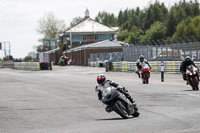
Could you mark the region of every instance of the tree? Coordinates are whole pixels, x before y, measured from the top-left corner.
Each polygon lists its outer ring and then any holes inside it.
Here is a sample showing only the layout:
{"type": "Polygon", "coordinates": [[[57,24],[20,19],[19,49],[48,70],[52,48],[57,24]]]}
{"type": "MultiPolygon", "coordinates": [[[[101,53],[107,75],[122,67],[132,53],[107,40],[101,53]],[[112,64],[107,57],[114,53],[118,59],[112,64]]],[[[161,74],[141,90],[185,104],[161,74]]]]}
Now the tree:
{"type": "Polygon", "coordinates": [[[186,26],[186,25],[184,21],[181,21],[176,28],[176,31],[172,37],[172,38],[183,37],[184,33],[184,29],[186,26]]]}
{"type": "Polygon", "coordinates": [[[200,34],[200,16],[197,16],[193,18],[189,17],[185,20],[181,21],[177,26],[176,28],[176,32],[174,33],[173,38],[179,37],[190,36],[196,36],[200,34]]]}
{"type": "Polygon", "coordinates": [[[117,24],[117,19],[114,15],[113,13],[108,13],[104,11],[103,12],[99,12],[97,16],[95,18],[96,21],[101,23],[107,26],[116,26],[117,24]]]}
{"type": "Polygon", "coordinates": [[[74,18],[73,18],[72,22],[70,24],[71,27],[75,26],[77,24],[82,20],[84,19],[81,17],[76,17],[74,18]]]}
{"type": "Polygon", "coordinates": [[[165,39],[166,37],[166,30],[167,30],[165,25],[163,25],[165,24],[159,21],[157,21],[153,23],[150,27],[151,28],[146,31],[146,36],[145,34],[142,38],[142,41],[145,41],[143,42],[151,40],[156,40],[165,39]]]}
{"type": "MultiPolygon", "coordinates": [[[[167,35],[170,36],[177,36],[173,34],[175,33],[176,32],[176,28],[179,23],[183,20],[187,19],[189,17],[194,17],[200,15],[199,3],[195,0],[195,2],[192,1],[188,2],[184,1],[180,1],[179,4],[175,4],[175,5],[171,7],[169,15],[167,22],[167,35]]],[[[180,26],[179,27],[180,29],[180,26]]]]}
{"type": "Polygon", "coordinates": [[[140,42],[141,40],[141,38],[144,34],[144,32],[139,28],[133,25],[131,29],[130,33],[128,37],[128,38],[124,41],[129,43],[140,42]]]}
{"type": "Polygon", "coordinates": [[[121,30],[118,35],[118,40],[121,41],[125,41],[127,38],[128,40],[129,32],[128,30],[121,30]]]}
{"type": "Polygon", "coordinates": [[[26,56],[23,60],[24,62],[28,62],[33,61],[33,58],[30,56],[26,56]]]}
{"type": "Polygon", "coordinates": [[[168,11],[165,5],[164,4],[164,3],[161,4],[156,0],[155,3],[150,5],[148,9],[147,8],[145,12],[144,25],[144,29],[146,30],[150,28],[151,24],[152,24],[157,21],[164,22],[166,21],[168,13],[168,11]]]}
{"type": "Polygon", "coordinates": [[[51,13],[46,14],[41,18],[38,20],[39,26],[37,29],[37,32],[43,35],[44,38],[56,38],[58,34],[62,32],[62,31],[66,29],[66,26],[63,20],[60,19],[60,20],[56,18],[54,14],[50,12],[51,13]]]}
{"type": "Polygon", "coordinates": [[[118,25],[121,26],[123,22],[123,12],[120,10],[117,21],[118,25]]]}
{"type": "Polygon", "coordinates": [[[22,62],[22,58],[16,58],[15,57],[14,62],[22,62]]]}

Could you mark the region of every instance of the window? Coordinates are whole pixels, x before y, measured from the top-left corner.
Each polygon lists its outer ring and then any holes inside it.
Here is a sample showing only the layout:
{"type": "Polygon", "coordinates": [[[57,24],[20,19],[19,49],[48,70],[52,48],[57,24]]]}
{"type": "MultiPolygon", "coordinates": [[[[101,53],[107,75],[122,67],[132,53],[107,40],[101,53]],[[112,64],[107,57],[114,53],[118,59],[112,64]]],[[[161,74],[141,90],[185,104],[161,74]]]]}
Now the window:
{"type": "Polygon", "coordinates": [[[85,35],[82,36],[83,38],[82,37],[83,41],[87,40],[87,36],[85,35]]]}
{"type": "Polygon", "coordinates": [[[82,40],[82,36],[80,35],[72,35],[72,42],[80,42],[82,40]]]}
{"type": "Polygon", "coordinates": [[[107,40],[112,38],[112,34],[103,34],[99,35],[99,40],[107,40]]]}
{"type": "Polygon", "coordinates": [[[45,40],[44,43],[45,46],[50,46],[50,40],[45,40]]]}
{"type": "Polygon", "coordinates": [[[95,34],[95,40],[98,40],[99,39],[97,34],[96,36],[95,34]]]}

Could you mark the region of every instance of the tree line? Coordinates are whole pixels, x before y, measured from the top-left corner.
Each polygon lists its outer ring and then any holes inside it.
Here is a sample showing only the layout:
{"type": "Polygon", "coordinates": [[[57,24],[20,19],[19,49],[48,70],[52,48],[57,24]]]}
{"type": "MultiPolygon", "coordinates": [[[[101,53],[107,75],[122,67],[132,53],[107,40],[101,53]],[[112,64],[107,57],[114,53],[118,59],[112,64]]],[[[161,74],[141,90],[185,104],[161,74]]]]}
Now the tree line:
{"type": "Polygon", "coordinates": [[[199,4],[197,0],[187,2],[184,0],[174,4],[174,5],[169,8],[167,8],[165,4],[160,2],[157,0],[152,4],[150,4],[147,8],[141,9],[138,7],[135,9],[130,9],[120,10],[117,17],[113,13],[109,13],[105,11],[99,12],[95,19],[97,21],[101,23],[110,27],[118,26],[120,29],[118,36],[118,40],[128,43],[136,43],[147,42],[151,40],[173,39],[174,38],[189,36],[198,36],[200,33],[200,13],[199,4]]]}

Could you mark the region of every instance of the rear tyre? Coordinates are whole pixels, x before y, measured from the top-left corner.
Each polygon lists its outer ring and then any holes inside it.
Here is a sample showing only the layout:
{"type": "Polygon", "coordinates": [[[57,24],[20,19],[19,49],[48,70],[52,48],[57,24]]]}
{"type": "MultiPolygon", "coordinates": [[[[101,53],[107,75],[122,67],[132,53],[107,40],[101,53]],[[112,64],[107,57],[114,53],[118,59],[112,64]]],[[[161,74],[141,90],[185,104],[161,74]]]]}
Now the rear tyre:
{"type": "Polygon", "coordinates": [[[112,107],[114,111],[118,114],[124,119],[128,119],[129,118],[128,114],[126,110],[126,108],[123,102],[121,101],[116,101],[113,105],[112,107]]]}

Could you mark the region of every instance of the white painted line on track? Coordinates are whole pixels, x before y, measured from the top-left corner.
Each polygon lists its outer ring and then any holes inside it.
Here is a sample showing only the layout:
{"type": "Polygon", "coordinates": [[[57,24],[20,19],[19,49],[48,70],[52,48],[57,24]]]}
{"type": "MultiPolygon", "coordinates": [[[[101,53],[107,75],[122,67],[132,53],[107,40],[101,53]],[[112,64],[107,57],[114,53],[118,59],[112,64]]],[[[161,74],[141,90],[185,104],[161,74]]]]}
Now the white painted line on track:
{"type": "Polygon", "coordinates": [[[200,95],[193,94],[189,93],[179,92],[179,93],[188,95],[193,97],[197,97],[200,98],[200,95]]]}

